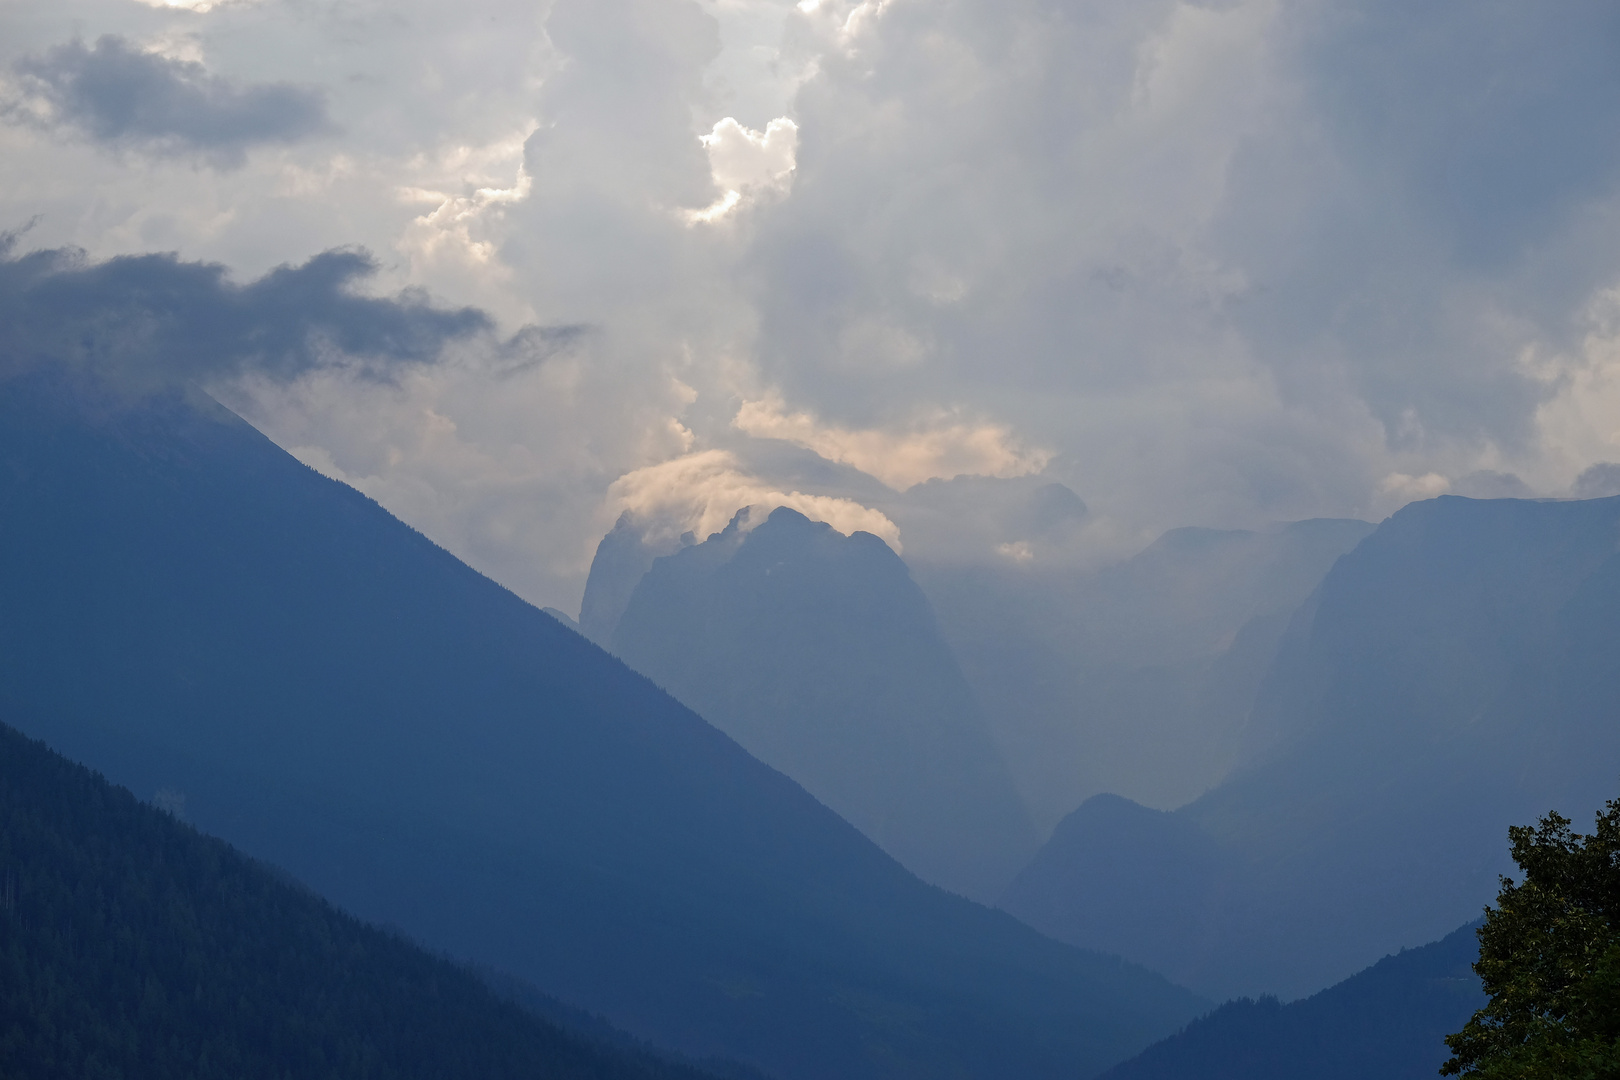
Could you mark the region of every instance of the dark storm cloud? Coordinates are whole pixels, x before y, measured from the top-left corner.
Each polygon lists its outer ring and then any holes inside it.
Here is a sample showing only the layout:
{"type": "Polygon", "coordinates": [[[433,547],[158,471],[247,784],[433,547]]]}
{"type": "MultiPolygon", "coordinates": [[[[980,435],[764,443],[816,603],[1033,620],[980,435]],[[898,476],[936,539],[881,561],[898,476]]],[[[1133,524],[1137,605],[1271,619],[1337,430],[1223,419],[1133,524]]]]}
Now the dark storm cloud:
{"type": "Polygon", "coordinates": [[[25,93],[24,101],[12,104],[10,113],[47,126],[71,129],[95,142],[120,149],[135,149],[167,155],[198,155],[220,166],[240,165],[249,146],[268,143],[293,143],[331,128],[320,91],[287,83],[239,85],[208,72],[202,65],[139,51],[117,36],[103,36],[90,49],[77,40],[12,65],[25,93]]]}
{"type": "Polygon", "coordinates": [[[1390,450],[1427,455],[1447,474],[1460,464],[1440,465],[1445,449],[1492,444],[1511,456],[1535,452],[1538,408],[1550,393],[1547,384],[1527,377],[1519,359],[1532,340],[1556,349],[1578,349],[1590,297],[1613,281],[1613,202],[1620,192],[1620,6],[1565,0],[1530,5],[1504,0],[1442,0],[1416,5],[1390,0],[1300,4],[1283,22],[1284,72],[1298,89],[1301,119],[1250,140],[1233,156],[1224,204],[1212,231],[1212,251],[1243,270],[1253,288],[1231,317],[1289,392],[1310,385],[1313,368],[1337,372],[1323,387],[1349,386],[1381,424],[1390,450]]]}
{"type": "Polygon", "coordinates": [[[15,236],[0,238],[0,369],[42,362],[67,362],[138,381],[193,380],[254,372],[285,380],[324,364],[347,359],[368,362],[371,370],[435,360],[447,342],[490,329],[492,320],[480,310],[438,308],[422,293],[407,291],[389,299],[358,296],[352,288],[375,273],[376,263],[365,251],[329,250],[298,266],[282,266],[245,285],[235,284],[221,265],[183,261],[171,254],[130,255],[95,263],[72,250],[45,250],[14,257],[15,236]]]}
{"type": "Polygon", "coordinates": [[[1534,243],[1583,200],[1610,192],[1620,171],[1620,7],[1583,0],[1551,0],[1529,5],[1510,0],[1438,0],[1416,5],[1397,0],[1354,0],[1333,5],[1305,32],[1298,63],[1317,105],[1346,152],[1361,158],[1367,179],[1385,200],[1410,203],[1465,264],[1499,264],[1534,243]]]}

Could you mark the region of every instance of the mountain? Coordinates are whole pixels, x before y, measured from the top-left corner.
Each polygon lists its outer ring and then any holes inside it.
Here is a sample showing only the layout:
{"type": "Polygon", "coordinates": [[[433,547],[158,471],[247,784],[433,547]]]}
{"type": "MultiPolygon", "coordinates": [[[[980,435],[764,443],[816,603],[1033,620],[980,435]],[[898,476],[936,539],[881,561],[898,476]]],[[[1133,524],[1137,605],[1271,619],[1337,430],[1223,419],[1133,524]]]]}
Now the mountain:
{"type": "Polygon", "coordinates": [[[1444,498],[1408,505],[1338,562],[1295,616],[1254,704],[1246,763],[1218,788],[1168,814],[1113,799],[1092,799],[1070,815],[1002,899],[1003,907],[1061,939],[1121,953],[1213,996],[1310,994],[1397,948],[1435,939],[1478,913],[1495,895],[1498,874],[1511,872],[1505,830],[1556,809],[1578,820],[1613,795],[1620,772],[1620,666],[1620,499],[1556,502],[1444,498]]]}
{"type": "Polygon", "coordinates": [[[848,536],[783,506],[750,528],[746,509],[721,533],[650,563],[610,635],[612,651],[733,738],[758,759],[786,773],[923,879],[976,899],[993,900],[1039,846],[1034,830],[929,605],[901,560],[879,537],[861,532],[848,536]]]}
{"type": "Polygon", "coordinates": [[[589,571],[577,625],[582,633],[604,648],[611,648],[613,633],[628,606],[636,587],[657,559],[697,542],[689,532],[675,541],[649,537],[627,510],[599,543],[589,571]]]}
{"type": "MultiPolygon", "coordinates": [[[[943,632],[991,723],[991,731],[1039,828],[1044,833],[1088,796],[1109,791],[1161,809],[1182,805],[1221,782],[1238,761],[1248,714],[1292,615],[1337,560],[1371,531],[1372,525],[1354,520],[1316,519],[1255,531],[1184,528],[1169,531],[1134,557],[1096,571],[1046,562],[1038,545],[1028,563],[966,564],[907,558],[939,615],[943,632]]],[[[1027,525],[1019,534],[1042,535],[1027,525]]]]}
{"type": "Polygon", "coordinates": [[[574,618],[561,610],[551,607],[542,607],[542,611],[551,616],[568,628],[578,633],[583,633],[582,629],[574,618]]]}
{"type": "Polygon", "coordinates": [[[1005,915],[924,885],[803,790],[588,640],[470,569],[353,490],[307,469],[237,418],[194,393],[132,399],[46,367],[0,382],[0,710],[18,728],[142,795],[163,791],[200,828],[292,873],[343,908],[464,960],[511,973],[647,1039],[693,1057],[728,1056],[785,1077],[1087,1076],[1129,1055],[1194,1016],[1201,1000],[1138,967],[1052,942],[1005,915]]]}
{"type": "Polygon", "coordinates": [[[333,1075],[432,1080],[554,1077],[558,1080],[704,1080],[698,1070],[573,1034],[499,997],[472,973],[385,931],[360,923],[269,867],[258,864],[0,724],[0,968],[0,1075],[48,1080],[105,1076],[266,1078],[333,1075]]]}
{"type": "Polygon", "coordinates": [[[1315,1080],[1432,1080],[1450,1055],[1443,1039],[1461,1028],[1486,999],[1472,965],[1479,955],[1474,926],[1467,926],[1434,943],[1386,957],[1373,966],[1312,997],[1282,1005],[1273,997],[1231,1001],[1178,1033],[1105,1073],[1102,1080],[1315,1080]]]}

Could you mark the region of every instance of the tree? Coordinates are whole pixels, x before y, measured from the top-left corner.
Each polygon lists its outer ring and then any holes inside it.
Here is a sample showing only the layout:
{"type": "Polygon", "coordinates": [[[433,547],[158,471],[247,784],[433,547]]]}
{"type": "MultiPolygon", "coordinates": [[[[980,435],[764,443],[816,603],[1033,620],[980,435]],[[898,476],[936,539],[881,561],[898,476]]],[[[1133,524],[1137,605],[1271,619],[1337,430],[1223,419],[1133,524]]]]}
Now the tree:
{"type": "Polygon", "coordinates": [[[1504,876],[1495,909],[1489,909],[1478,933],[1481,954],[1475,966],[1490,1001],[1457,1033],[1445,1039],[1453,1054],[1440,1073],[1493,1080],[1620,1080],[1620,800],[1614,800],[1596,817],[1596,829],[1590,836],[1570,832],[1570,820],[1552,812],[1535,827],[1519,826],[1509,829],[1513,859],[1525,876],[1521,885],[1504,876]]]}

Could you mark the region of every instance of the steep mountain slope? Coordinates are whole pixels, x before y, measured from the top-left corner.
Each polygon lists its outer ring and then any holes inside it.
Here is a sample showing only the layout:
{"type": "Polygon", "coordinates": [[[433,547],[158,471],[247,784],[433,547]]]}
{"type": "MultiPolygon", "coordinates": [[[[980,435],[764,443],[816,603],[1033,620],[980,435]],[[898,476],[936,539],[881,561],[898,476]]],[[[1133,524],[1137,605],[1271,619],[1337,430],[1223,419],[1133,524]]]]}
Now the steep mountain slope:
{"type": "Polygon", "coordinates": [[[789,775],[922,878],[976,899],[993,900],[1038,847],[1034,831],[957,665],[940,636],[932,611],[898,556],[882,540],[865,532],[847,536],[783,506],[750,529],[745,509],[724,532],[657,561],[639,582],[611,636],[613,652],[738,741],[753,756],[789,775]]]}
{"type": "Polygon", "coordinates": [[[0,1075],[47,1080],[98,1076],[266,1078],[333,1075],[432,1080],[554,1077],[558,1080],[703,1080],[699,1071],[572,1034],[495,995],[475,975],[384,931],[360,923],[266,866],[258,864],[0,724],[0,970],[0,1075]]]}
{"type": "Polygon", "coordinates": [[[1250,707],[1292,613],[1339,558],[1373,529],[1362,521],[1324,519],[1298,522],[1258,532],[1189,528],[1170,530],[1134,558],[1096,572],[1046,567],[1038,557],[1025,566],[960,566],[912,560],[917,579],[938,611],[945,635],[993,725],[992,732],[1038,825],[1044,832],[1089,796],[1108,791],[1163,809],[1181,805],[1219,783],[1236,763],[1250,707]]]}
{"type": "Polygon", "coordinates": [[[1370,968],[1309,998],[1282,1005],[1274,998],[1234,1000],[1105,1074],[1103,1080],[1301,1080],[1432,1080],[1450,1055],[1443,1037],[1459,1030],[1486,999],[1472,965],[1479,953],[1473,925],[1457,930],[1440,941],[1384,958],[1370,968]]]}
{"type": "Polygon", "coordinates": [[[1310,601],[1300,609],[1255,705],[1250,765],[1205,796],[1169,815],[1092,801],[1077,810],[1004,897],[1002,906],[1064,940],[1115,950],[1215,996],[1311,993],[1393,949],[1433,939],[1473,916],[1494,896],[1497,874],[1509,871],[1505,830],[1555,809],[1579,819],[1612,795],[1620,767],[1620,668],[1620,498],[1581,502],[1483,501],[1447,497],[1404,508],[1334,566],[1310,601]],[[1122,846],[1145,853],[1130,860],[1111,857],[1122,846]],[[1122,914],[1153,910],[1152,919],[1122,914]]]}
{"type": "Polygon", "coordinates": [[[46,371],[0,383],[0,705],[18,727],[139,792],[177,792],[196,824],[291,872],[360,917],[397,925],[432,947],[517,974],[646,1038],[696,1056],[729,1055],[790,1077],[1086,1076],[1185,1022],[1199,1002],[1148,972],[1050,942],[1008,917],[925,886],[802,790],[587,640],[469,569],[351,489],[316,475],[217,405],[171,396],[132,404],[46,371]]]}

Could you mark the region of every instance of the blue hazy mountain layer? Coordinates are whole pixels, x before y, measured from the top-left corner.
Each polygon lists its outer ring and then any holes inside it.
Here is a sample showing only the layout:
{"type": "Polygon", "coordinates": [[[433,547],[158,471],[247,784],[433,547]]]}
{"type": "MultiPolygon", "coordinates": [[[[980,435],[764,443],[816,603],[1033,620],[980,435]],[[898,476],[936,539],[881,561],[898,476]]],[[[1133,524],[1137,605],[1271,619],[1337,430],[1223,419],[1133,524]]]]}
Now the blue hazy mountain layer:
{"type": "Polygon", "coordinates": [[[1556,809],[1580,821],[1614,794],[1620,774],[1620,574],[1620,499],[1556,502],[1446,497],[1405,507],[1337,563],[1294,617],[1250,717],[1248,764],[1208,794],[1169,814],[1104,797],[1087,801],[1065,821],[1004,897],[1002,906],[1061,939],[1119,952],[1213,996],[1308,995],[1398,948],[1432,940],[1477,915],[1510,869],[1505,830],[1556,809]]]}
{"type": "Polygon", "coordinates": [[[1316,995],[1284,1005],[1272,997],[1231,1001],[1181,1031],[1104,1074],[1103,1080],[1420,1080],[1432,1080],[1450,1055],[1443,1039],[1461,1028],[1486,999],[1472,965],[1479,955],[1474,926],[1467,926],[1434,943],[1388,956],[1373,966],[1316,995]]]}
{"type": "Polygon", "coordinates": [[[696,542],[691,533],[661,542],[647,536],[627,510],[599,543],[589,570],[577,624],[586,636],[606,649],[611,647],[613,633],[628,606],[635,589],[657,558],[670,554],[696,542]]]}
{"type": "Polygon", "coordinates": [[[0,705],[16,726],[139,793],[174,792],[198,826],[290,871],[344,908],[475,963],[511,972],[632,1032],[695,1057],[728,1056],[788,1077],[1087,1076],[1127,1056],[1194,1016],[1201,1000],[1140,968],[1048,940],[1009,917],[924,885],[814,798],[598,647],[456,560],[352,489],[317,475],[211,401],[173,395],[133,403],[47,370],[0,383],[0,705]]]}
{"type": "Polygon", "coordinates": [[[255,862],[0,724],[0,971],[0,1076],[48,1080],[114,1077],[185,1080],[344,1076],[397,1080],[491,1080],[548,1077],[558,1080],[705,1080],[697,1068],[666,1062],[610,1033],[582,1035],[546,1021],[496,993],[474,974],[383,930],[362,924],[270,867],[255,862]]]}
{"type": "Polygon", "coordinates": [[[1155,807],[1175,808],[1223,781],[1239,758],[1245,721],[1294,611],[1315,589],[1336,560],[1372,531],[1373,525],[1355,520],[1314,519],[1256,531],[1183,528],[1168,531],[1140,554],[1097,571],[1046,564],[1038,557],[1025,564],[919,564],[913,569],[940,616],[944,633],[992,725],[991,730],[1042,833],[1048,831],[1083,800],[1106,790],[1155,807]]]}
{"type": "Polygon", "coordinates": [[[784,506],[750,528],[745,509],[724,532],[655,561],[636,586],[611,636],[612,651],[739,742],[749,753],[791,777],[925,880],[979,900],[994,900],[1039,847],[1035,832],[974,699],[938,628],[933,612],[902,561],[880,538],[862,531],[848,536],[784,506]]]}

